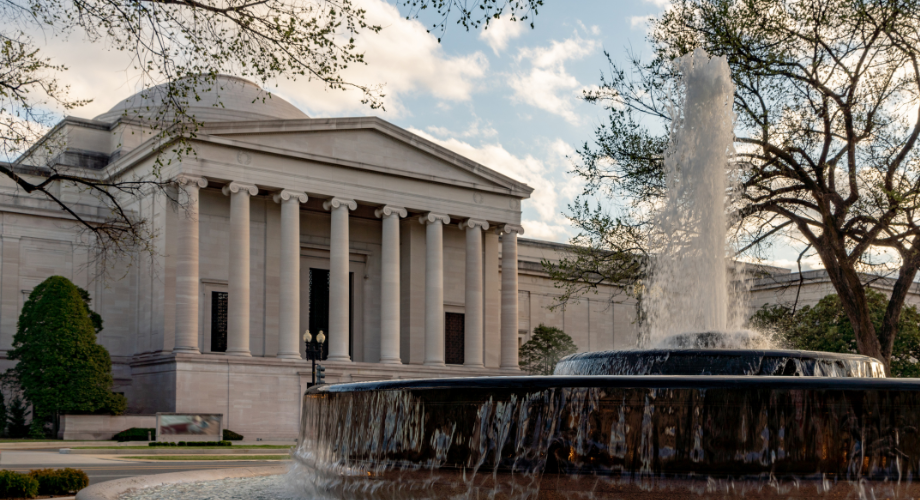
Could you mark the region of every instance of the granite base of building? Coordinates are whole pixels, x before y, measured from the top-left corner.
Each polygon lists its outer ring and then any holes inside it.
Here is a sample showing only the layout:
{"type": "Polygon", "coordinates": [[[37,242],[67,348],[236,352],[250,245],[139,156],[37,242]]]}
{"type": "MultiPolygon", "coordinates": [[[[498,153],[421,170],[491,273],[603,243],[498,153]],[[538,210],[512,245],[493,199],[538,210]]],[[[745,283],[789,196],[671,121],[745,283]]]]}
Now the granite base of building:
{"type": "MultiPolygon", "coordinates": [[[[221,354],[183,354],[179,353],[136,357],[131,361],[132,383],[127,395],[129,399],[129,414],[153,414],[157,412],[220,413],[224,415],[223,427],[246,436],[246,440],[295,440],[299,433],[302,398],[311,379],[311,365],[309,360],[230,356],[221,354]]],[[[459,365],[434,366],[323,361],[327,383],[424,378],[498,376],[521,373],[494,369],[473,369],[459,365]]]]}

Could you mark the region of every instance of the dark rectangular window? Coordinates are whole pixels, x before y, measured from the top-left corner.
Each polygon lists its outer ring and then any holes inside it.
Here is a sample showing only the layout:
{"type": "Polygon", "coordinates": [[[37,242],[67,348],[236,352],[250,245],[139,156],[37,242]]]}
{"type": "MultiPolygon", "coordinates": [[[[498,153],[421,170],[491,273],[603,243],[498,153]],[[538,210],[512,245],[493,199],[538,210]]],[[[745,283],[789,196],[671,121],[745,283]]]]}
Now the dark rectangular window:
{"type": "Polygon", "coordinates": [[[228,292],[223,292],[213,291],[212,296],[211,321],[211,352],[226,352],[227,346],[227,328],[228,306],[228,292]]]}
{"type": "Polygon", "coordinates": [[[464,351],[464,343],[465,315],[460,313],[446,313],[445,322],[445,364],[463,364],[465,356],[464,351]]]}

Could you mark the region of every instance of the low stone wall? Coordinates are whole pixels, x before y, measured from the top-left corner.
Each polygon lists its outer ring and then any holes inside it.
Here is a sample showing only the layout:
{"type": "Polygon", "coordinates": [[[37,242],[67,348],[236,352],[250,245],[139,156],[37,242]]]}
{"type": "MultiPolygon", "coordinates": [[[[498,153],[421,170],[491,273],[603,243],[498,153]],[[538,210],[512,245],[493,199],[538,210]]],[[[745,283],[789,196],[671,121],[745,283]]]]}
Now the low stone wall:
{"type": "Polygon", "coordinates": [[[76,500],[117,500],[120,495],[131,490],[180,483],[248,477],[257,477],[282,474],[287,472],[289,465],[277,465],[273,466],[207,470],[140,476],[130,478],[108,481],[90,486],[80,491],[76,496],[76,500]]]}
{"type": "Polygon", "coordinates": [[[132,427],[147,428],[156,428],[156,415],[122,415],[118,416],[108,415],[64,415],[61,419],[61,426],[57,437],[66,440],[111,440],[115,434],[132,427]]]}

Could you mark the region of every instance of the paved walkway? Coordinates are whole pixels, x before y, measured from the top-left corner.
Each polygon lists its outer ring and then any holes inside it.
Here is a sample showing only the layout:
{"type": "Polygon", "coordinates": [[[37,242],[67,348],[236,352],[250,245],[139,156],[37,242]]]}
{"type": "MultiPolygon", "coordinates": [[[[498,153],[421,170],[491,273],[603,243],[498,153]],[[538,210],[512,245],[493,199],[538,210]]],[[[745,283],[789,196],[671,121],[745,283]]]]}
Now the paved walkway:
{"type": "Polygon", "coordinates": [[[201,470],[235,468],[257,465],[279,464],[281,462],[227,461],[157,462],[142,462],[122,460],[115,458],[100,458],[84,455],[61,454],[56,450],[1,450],[0,455],[0,469],[12,470],[18,472],[27,472],[31,469],[76,467],[87,473],[91,484],[117,479],[144,475],[201,470]]]}

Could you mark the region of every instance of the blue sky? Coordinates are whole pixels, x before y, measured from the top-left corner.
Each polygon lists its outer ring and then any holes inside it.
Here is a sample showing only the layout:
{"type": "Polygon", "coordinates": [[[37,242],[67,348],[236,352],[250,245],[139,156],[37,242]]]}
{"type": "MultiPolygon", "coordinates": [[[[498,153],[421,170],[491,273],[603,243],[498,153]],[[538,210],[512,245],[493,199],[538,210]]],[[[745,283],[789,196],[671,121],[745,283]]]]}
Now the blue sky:
{"type": "MultiPolygon", "coordinates": [[[[314,81],[281,82],[271,90],[314,117],[376,115],[535,188],[532,198],[523,204],[523,224],[528,237],[564,242],[575,234],[562,214],[583,186],[568,172],[575,149],[593,138],[593,130],[606,119],[604,109],[580,101],[581,90],[598,84],[601,72],[607,69],[605,50],[617,61],[624,62],[628,50],[647,55],[646,20],[665,9],[669,0],[558,1],[548,0],[535,19],[534,30],[526,23],[498,22],[485,31],[466,31],[452,24],[440,41],[423,28],[433,19],[406,20],[391,0],[359,0],[370,21],[384,26],[382,33],[359,36],[358,43],[369,64],[350,68],[344,77],[360,84],[384,84],[386,111],[372,110],[361,104],[358,92],[328,91],[314,81]]],[[[68,63],[72,70],[66,75],[75,96],[95,101],[71,114],[91,119],[133,93],[136,80],[126,55],[72,39],[66,43],[52,39],[45,52],[68,63]]],[[[795,244],[775,249],[769,260],[777,265],[794,266],[795,244]]],[[[805,262],[805,268],[821,267],[816,258],[805,262]]]]}

